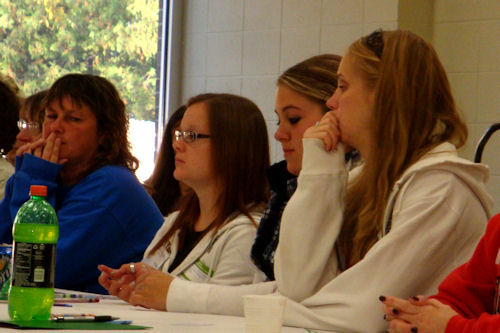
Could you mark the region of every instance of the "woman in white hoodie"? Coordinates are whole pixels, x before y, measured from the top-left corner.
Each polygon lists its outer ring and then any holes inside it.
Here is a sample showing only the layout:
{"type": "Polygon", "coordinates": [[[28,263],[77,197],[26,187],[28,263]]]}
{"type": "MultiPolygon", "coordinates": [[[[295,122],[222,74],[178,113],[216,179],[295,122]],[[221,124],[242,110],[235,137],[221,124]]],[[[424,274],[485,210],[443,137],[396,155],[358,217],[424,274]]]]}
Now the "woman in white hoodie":
{"type": "Polygon", "coordinates": [[[256,105],[246,98],[228,94],[203,94],[190,99],[179,127],[175,132],[175,166],[174,177],[193,190],[183,198],[180,210],[169,215],[146,251],[142,262],[125,264],[117,271],[101,264],[99,268],[102,272],[99,281],[109,292],[133,304],[162,310],[166,310],[166,296],[174,277],[187,281],[229,285],[236,285],[254,282],[254,269],[250,259],[250,249],[256,233],[257,224],[262,214],[268,195],[268,184],[265,171],[269,164],[269,153],[267,131],[264,118],[256,105]]]}
{"type": "Polygon", "coordinates": [[[467,129],[457,112],[445,72],[433,48],[421,38],[408,31],[377,31],[352,43],[339,65],[339,87],[327,103],[331,109],[316,126],[310,128],[304,133],[302,166],[297,189],[284,211],[274,269],[279,292],[288,297],[284,322],[289,325],[339,331],[379,332],[388,328],[379,311],[378,296],[389,294],[406,298],[413,295],[435,293],[439,282],[454,268],[468,259],[485,228],[492,202],[486,190],[487,168],[458,157],[456,149],[466,143],[467,129]],[[347,173],[343,156],[344,145],[356,148],[365,162],[361,169],[347,173]]]}
{"type": "MultiPolygon", "coordinates": [[[[307,59],[289,68],[278,77],[276,90],[275,111],[278,122],[278,127],[274,135],[275,139],[282,145],[285,161],[277,163],[267,170],[271,191],[271,198],[259,226],[256,238],[251,251],[253,262],[258,266],[252,268],[255,272],[253,282],[239,285],[216,284],[211,281],[204,283],[196,283],[180,278],[175,278],[169,286],[166,296],[166,311],[241,315],[243,311],[242,296],[246,294],[264,294],[273,292],[276,288],[275,281],[258,282],[267,279],[274,280],[273,275],[274,254],[277,246],[282,212],[288,200],[295,190],[297,176],[300,172],[302,157],[302,137],[305,130],[319,121],[328,110],[325,102],[337,87],[337,69],[340,62],[340,56],[331,54],[321,54],[307,59]]],[[[122,270],[128,271],[129,267],[125,265],[122,270]]],[[[250,253],[241,253],[244,257],[250,253]]],[[[105,279],[103,283],[108,283],[105,279]]]]}

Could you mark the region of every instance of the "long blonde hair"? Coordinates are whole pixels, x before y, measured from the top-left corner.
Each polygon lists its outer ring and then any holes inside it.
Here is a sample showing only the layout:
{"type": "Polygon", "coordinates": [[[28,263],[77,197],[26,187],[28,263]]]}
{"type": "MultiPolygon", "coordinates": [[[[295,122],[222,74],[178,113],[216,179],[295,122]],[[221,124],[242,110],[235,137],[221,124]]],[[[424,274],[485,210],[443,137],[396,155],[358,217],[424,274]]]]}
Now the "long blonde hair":
{"type": "Polygon", "coordinates": [[[448,141],[454,143],[457,148],[463,145],[467,138],[467,127],[458,114],[445,71],[433,47],[420,37],[408,31],[377,31],[367,37],[360,38],[349,47],[346,55],[357,68],[368,85],[374,88],[376,93],[374,116],[374,146],[376,150],[372,155],[378,157],[373,160],[367,160],[361,173],[347,191],[345,219],[339,240],[340,247],[348,256],[351,265],[361,260],[377,240],[382,228],[384,214],[391,188],[399,177],[424,154],[439,144],[448,141]],[[377,44],[377,32],[380,39],[377,44]]]}

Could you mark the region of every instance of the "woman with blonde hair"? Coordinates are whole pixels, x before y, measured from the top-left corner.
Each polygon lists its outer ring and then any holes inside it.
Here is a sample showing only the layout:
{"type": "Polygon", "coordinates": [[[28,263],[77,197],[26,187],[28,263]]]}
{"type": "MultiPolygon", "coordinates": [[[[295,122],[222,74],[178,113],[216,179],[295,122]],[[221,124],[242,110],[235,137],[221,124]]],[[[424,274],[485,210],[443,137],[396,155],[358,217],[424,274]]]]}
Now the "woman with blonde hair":
{"type": "Polygon", "coordinates": [[[296,326],[343,331],[373,332],[385,330],[387,326],[379,312],[378,295],[396,295],[404,297],[435,292],[438,282],[455,267],[468,259],[485,228],[492,202],[484,183],[488,177],[488,168],[459,158],[456,149],[464,144],[467,137],[466,126],[458,115],[445,72],[433,48],[420,37],[408,31],[377,31],[352,43],[340,63],[338,88],[326,104],[332,109],[317,125],[305,130],[303,143],[304,152],[297,190],[285,209],[275,261],[275,274],[279,292],[289,298],[285,312],[285,324],[296,326]],[[347,173],[344,158],[345,147],[356,147],[365,162],[363,166],[347,173]]]}

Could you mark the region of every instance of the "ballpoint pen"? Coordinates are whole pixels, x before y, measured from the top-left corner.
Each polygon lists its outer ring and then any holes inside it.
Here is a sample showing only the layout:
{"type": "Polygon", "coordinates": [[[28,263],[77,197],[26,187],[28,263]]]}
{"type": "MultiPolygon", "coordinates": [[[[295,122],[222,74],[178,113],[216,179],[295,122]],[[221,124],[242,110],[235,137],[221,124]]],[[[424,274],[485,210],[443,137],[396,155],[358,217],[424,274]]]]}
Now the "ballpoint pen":
{"type": "Polygon", "coordinates": [[[91,321],[98,322],[104,322],[111,321],[115,320],[119,318],[108,315],[100,315],[96,316],[92,315],[59,315],[61,316],[56,316],[52,319],[58,322],[63,321],[67,321],[76,322],[80,321],[85,322],[91,321]]]}

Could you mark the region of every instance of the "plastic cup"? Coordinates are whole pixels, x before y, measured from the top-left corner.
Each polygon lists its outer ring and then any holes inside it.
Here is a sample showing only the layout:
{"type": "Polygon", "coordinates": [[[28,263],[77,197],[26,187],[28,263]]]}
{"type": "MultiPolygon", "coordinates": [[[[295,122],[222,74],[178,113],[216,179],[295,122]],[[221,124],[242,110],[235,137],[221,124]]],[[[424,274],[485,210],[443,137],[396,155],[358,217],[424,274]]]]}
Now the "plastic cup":
{"type": "Polygon", "coordinates": [[[281,331],[284,310],[286,302],[286,298],[282,296],[272,294],[274,295],[244,295],[244,311],[246,322],[246,333],[280,333],[281,331]]]}

